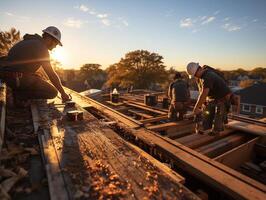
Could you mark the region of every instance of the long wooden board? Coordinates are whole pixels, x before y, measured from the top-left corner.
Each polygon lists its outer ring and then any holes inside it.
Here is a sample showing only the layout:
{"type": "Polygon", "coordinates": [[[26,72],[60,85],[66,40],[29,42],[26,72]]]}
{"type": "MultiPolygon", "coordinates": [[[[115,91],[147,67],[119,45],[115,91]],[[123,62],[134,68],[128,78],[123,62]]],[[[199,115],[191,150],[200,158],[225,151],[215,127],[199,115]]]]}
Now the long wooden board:
{"type": "Polygon", "coordinates": [[[227,127],[232,129],[234,130],[238,130],[243,131],[249,133],[251,133],[262,136],[266,136],[266,127],[261,126],[254,124],[250,124],[246,122],[244,122],[232,120],[232,121],[227,124],[227,127]]]}
{"type": "Polygon", "coordinates": [[[102,112],[109,117],[115,120],[120,121],[125,124],[131,128],[138,128],[144,125],[142,123],[127,116],[100,103],[88,97],[86,97],[74,91],[67,88],[65,88],[66,92],[72,95],[73,99],[76,103],[82,107],[87,107],[92,106],[102,112]]]}

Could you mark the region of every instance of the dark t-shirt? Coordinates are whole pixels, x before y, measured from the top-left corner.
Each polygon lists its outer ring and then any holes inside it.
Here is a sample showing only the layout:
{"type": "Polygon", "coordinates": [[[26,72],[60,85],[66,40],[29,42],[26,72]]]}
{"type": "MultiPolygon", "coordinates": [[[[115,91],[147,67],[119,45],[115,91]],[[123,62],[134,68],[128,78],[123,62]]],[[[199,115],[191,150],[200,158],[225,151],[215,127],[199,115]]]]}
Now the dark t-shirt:
{"type": "Polygon", "coordinates": [[[211,70],[207,70],[205,71],[204,71],[201,77],[202,81],[202,84],[203,88],[209,88],[209,92],[208,97],[210,97],[212,99],[219,99],[224,97],[229,93],[231,92],[224,79],[219,75],[213,71],[211,70]]]}
{"type": "Polygon", "coordinates": [[[50,63],[50,61],[48,49],[44,43],[42,37],[36,34],[34,35],[28,35],[28,34],[24,36],[24,40],[21,41],[16,44],[9,50],[8,57],[8,61],[11,61],[13,64],[10,66],[5,67],[4,70],[9,71],[24,72],[28,72],[32,73],[36,72],[39,68],[41,66],[47,62],[50,63]]]}
{"type": "Polygon", "coordinates": [[[170,94],[172,101],[179,102],[185,102],[189,100],[189,87],[187,82],[181,79],[179,79],[170,84],[170,94]]]}

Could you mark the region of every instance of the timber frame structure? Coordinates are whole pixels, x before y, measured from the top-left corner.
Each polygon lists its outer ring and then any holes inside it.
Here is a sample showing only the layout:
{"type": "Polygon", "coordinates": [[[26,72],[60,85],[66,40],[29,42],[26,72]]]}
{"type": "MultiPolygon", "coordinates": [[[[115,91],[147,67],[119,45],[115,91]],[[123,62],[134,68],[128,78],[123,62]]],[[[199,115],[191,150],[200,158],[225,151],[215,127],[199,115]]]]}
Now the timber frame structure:
{"type": "MultiPolygon", "coordinates": [[[[32,102],[31,109],[34,131],[38,136],[42,156],[46,171],[51,199],[166,199],[266,199],[265,170],[258,170],[258,166],[266,157],[266,122],[236,116],[232,116],[226,129],[218,136],[200,135],[193,133],[195,124],[189,116],[185,120],[177,122],[169,122],[167,118],[167,110],[162,108],[160,104],[156,106],[148,106],[143,103],[144,94],[158,95],[159,100],[162,94],[148,91],[139,91],[130,94],[126,93],[120,95],[121,102],[117,103],[109,102],[109,94],[93,99],[82,95],[72,90],[65,88],[76,104],[75,108],[69,108],[61,104],[59,97],[49,102],[38,101],[32,102]],[[73,109],[83,111],[84,115],[82,121],[68,121],[65,114],[73,109]]],[[[1,124],[1,129],[5,126],[1,124]]]]}

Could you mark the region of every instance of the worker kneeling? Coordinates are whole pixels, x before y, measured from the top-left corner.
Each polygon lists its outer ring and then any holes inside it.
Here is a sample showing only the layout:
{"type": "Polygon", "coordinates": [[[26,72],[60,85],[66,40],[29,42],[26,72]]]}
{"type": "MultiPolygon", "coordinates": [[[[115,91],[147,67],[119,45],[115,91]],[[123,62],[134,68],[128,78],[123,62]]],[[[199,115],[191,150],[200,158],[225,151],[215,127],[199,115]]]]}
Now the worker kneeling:
{"type": "Polygon", "coordinates": [[[207,130],[212,128],[211,134],[215,135],[224,130],[224,124],[227,120],[227,114],[230,108],[230,103],[232,94],[225,80],[219,72],[212,68],[206,65],[202,67],[197,63],[192,62],[187,65],[187,72],[190,77],[195,77],[197,80],[199,86],[200,94],[196,104],[193,109],[193,113],[197,116],[201,114],[203,118],[202,125],[203,130],[207,130]],[[205,105],[204,111],[203,109],[203,105],[205,105]]]}
{"type": "Polygon", "coordinates": [[[170,104],[168,114],[168,118],[172,121],[183,120],[184,113],[185,115],[187,111],[187,106],[190,99],[190,95],[189,90],[188,83],[184,80],[179,72],[177,72],[174,77],[174,81],[170,84],[168,91],[168,96],[170,100],[170,104]]]}
{"type": "Polygon", "coordinates": [[[43,30],[42,37],[36,34],[32,35],[26,34],[23,38],[23,40],[14,45],[10,50],[5,60],[0,62],[1,66],[0,71],[0,77],[7,85],[13,89],[13,94],[15,102],[26,101],[29,99],[51,99],[57,96],[58,90],[61,94],[62,100],[65,101],[70,100],[69,95],[65,92],[63,88],[60,80],[58,76],[52,67],[50,63],[50,59],[48,50],[54,49],[58,44],[62,46],[60,39],[61,39],[61,33],[56,27],[50,26],[43,30]],[[38,75],[37,76],[36,72],[41,66],[48,76],[52,84],[51,84],[38,75]]]}

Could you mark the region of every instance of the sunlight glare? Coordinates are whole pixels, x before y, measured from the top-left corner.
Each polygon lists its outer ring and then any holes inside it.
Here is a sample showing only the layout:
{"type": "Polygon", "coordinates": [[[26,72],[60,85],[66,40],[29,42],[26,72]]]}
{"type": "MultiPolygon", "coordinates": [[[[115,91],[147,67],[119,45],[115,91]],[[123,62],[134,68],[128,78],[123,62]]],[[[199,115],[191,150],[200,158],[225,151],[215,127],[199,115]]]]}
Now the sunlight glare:
{"type": "Polygon", "coordinates": [[[53,59],[61,63],[63,66],[67,64],[67,55],[65,49],[61,47],[58,47],[56,48],[52,51],[50,55],[52,59],[53,59]]]}

